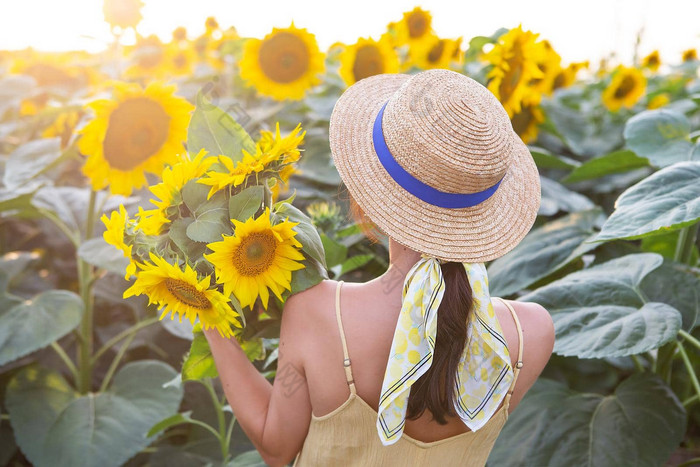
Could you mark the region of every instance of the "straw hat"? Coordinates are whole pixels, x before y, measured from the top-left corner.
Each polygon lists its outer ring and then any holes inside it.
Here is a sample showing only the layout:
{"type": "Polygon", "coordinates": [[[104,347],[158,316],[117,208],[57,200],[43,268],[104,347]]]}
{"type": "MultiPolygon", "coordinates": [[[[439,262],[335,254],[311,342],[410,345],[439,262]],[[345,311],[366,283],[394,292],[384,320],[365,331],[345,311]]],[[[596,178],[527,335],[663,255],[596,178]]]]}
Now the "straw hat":
{"type": "Polygon", "coordinates": [[[476,81],[462,74],[444,69],[433,69],[414,74],[381,74],[362,79],[347,89],[337,101],[330,118],[329,137],[332,155],[339,174],[353,197],[370,219],[391,238],[410,248],[446,261],[467,262],[486,262],[502,256],[514,248],[530,230],[535,220],[541,200],[539,173],[528,148],[513,130],[508,114],[492,93],[476,81]]]}

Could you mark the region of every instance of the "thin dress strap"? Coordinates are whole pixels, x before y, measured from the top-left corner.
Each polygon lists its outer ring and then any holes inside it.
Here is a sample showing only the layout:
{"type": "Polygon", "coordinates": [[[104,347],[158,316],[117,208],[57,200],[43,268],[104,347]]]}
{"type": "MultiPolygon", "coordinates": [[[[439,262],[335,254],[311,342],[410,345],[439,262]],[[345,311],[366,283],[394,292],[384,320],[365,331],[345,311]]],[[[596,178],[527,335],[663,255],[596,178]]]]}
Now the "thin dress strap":
{"type": "Polygon", "coordinates": [[[512,306],[503,299],[499,297],[493,297],[498,299],[507,306],[511,313],[515,322],[519,338],[519,342],[518,359],[515,365],[514,372],[514,378],[508,391],[507,396],[509,401],[514,389],[515,385],[520,369],[523,365],[522,357],[523,351],[523,337],[520,322],[515,311],[512,306]]]}
{"type": "Polygon", "coordinates": [[[344,358],[343,364],[345,369],[346,379],[352,394],[356,394],[356,390],[351,368],[351,362],[349,357],[345,335],[342,323],[340,308],[340,292],[343,281],[338,281],[336,292],[335,303],[336,315],[340,334],[343,348],[344,358]]]}

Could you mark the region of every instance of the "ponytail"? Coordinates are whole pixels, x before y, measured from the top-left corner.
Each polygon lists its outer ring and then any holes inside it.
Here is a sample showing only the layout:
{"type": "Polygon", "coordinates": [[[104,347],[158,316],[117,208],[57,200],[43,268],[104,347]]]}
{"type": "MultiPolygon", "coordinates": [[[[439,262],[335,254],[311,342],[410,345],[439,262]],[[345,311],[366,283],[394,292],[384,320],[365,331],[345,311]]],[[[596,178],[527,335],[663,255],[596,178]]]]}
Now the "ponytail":
{"type": "Polygon", "coordinates": [[[437,333],[432,363],[429,369],[412,385],[408,400],[406,419],[418,419],[427,408],[432,414],[434,420],[443,425],[447,423],[446,416],[458,416],[454,408],[456,393],[456,374],[458,365],[467,343],[467,316],[473,305],[472,290],[463,264],[458,262],[449,262],[441,264],[445,285],[444,295],[437,312],[437,333]]]}

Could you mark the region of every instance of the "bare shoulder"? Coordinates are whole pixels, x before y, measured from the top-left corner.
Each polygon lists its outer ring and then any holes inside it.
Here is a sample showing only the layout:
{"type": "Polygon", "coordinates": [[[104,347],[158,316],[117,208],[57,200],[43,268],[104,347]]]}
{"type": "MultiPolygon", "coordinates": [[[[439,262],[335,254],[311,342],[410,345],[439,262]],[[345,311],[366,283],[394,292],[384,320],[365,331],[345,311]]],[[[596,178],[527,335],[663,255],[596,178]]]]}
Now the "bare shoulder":
{"type": "Polygon", "coordinates": [[[319,318],[318,313],[323,310],[327,310],[329,303],[332,303],[337,282],[332,280],[323,280],[313,286],[302,291],[289,296],[285,302],[283,314],[283,321],[288,322],[308,322],[319,318]]]}

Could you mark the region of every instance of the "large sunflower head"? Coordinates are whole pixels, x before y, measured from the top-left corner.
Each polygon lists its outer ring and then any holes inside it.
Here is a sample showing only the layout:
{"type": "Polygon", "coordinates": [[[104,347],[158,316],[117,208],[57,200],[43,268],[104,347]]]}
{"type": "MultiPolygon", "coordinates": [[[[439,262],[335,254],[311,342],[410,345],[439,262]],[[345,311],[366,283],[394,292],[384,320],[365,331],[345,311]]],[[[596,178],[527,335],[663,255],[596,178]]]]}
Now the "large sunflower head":
{"type": "Polygon", "coordinates": [[[132,275],[136,273],[136,264],[132,258],[132,246],[125,243],[124,238],[129,221],[124,205],[120,205],[118,211],[113,211],[108,218],[106,214],[102,215],[101,220],[106,228],[103,237],[105,242],[115,247],[121,251],[125,257],[129,258],[130,262],[126,270],[125,279],[129,279],[132,275]]]}
{"type": "Polygon", "coordinates": [[[159,235],[164,225],[170,222],[168,211],[170,207],[176,206],[182,201],[181,192],[187,182],[202,176],[217,159],[213,157],[207,157],[207,151],[203,149],[192,159],[187,153],[178,155],[178,162],[170,167],[166,167],[162,173],[162,181],[150,187],[150,191],[156,197],[150,201],[157,208],[149,210],[140,210],[138,214],[139,220],[136,224],[136,229],[142,231],[148,235],[159,235]]]}
{"type": "Polygon", "coordinates": [[[577,62],[569,64],[566,68],[561,68],[555,76],[552,85],[552,89],[554,90],[571,86],[576,81],[577,75],[579,70],[583,68],[588,68],[590,62],[586,61],[587,62],[577,62]]]}
{"type": "Polygon", "coordinates": [[[246,41],[240,63],[240,76],[257,89],[261,94],[266,95],[278,100],[303,98],[305,91],[320,82],[318,75],[325,70],[324,55],[319,49],[314,35],[308,32],[303,28],[295,28],[293,22],[289,28],[274,28],[263,40],[252,38],[246,41]]]}
{"type": "Polygon", "coordinates": [[[544,74],[537,64],[544,61],[546,52],[544,42],[537,42],[538,35],[529,31],[523,31],[520,25],[501,36],[493,48],[483,57],[494,66],[487,76],[490,80],[487,88],[499,99],[511,118],[520,110],[523,100],[531,98],[531,94],[538,94],[536,90],[530,86],[531,80],[544,78],[544,74]]]}
{"type": "Polygon", "coordinates": [[[181,323],[183,315],[194,324],[197,317],[204,329],[216,328],[222,336],[228,338],[232,336],[231,323],[240,329],[241,325],[236,318],[240,315],[230,307],[228,298],[214,288],[210,288],[210,275],[199,280],[195,271],[186,263],[184,271],[179,267],[170,263],[150,252],[151,263],[138,264],[140,270],[136,275],[136,279],[133,285],[123,293],[123,297],[127,298],[131,296],[147,294],[150,304],[155,303],[163,307],[162,319],[170,312],[172,320],[177,313],[181,323]]]}
{"type": "Polygon", "coordinates": [[[532,79],[529,84],[535,91],[541,94],[551,95],[554,89],[554,81],[559,73],[562,69],[561,64],[561,57],[554,49],[549,41],[543,39],[542,43],[544,47],[544,53],[537,64],[538,67],[542,73],[541,77],[532,79]]]}
{"type": "Polygon", "coordinates": [[[297,234],[292,228],[298,224],[286,220],[272,226],[269,207],[265,212],[255,219],[251,218],[242,223],[232,218],[234,226],[234,236],[224,236],[223,241],[207,244],[213,253],[203,255],[214,265],[218,282],[223,284],[225,296],[233,293],[243,307],[252,306],[259,295],[266,310],[271,290],[281,301],[284,289],[290,290],[292,272],[306,267],[300,262],[305,258],[299,249],[303,246],[293,237],[297,234]]]}
{"type": "Polygon", "coordinates": [[[538,130],[538,125],[545,121],[545,117],[539,105],[535,103],[524,103],[521,108],[521,109],[511,120],[512,126],[514,130],[526,144],[532,142],[537,138],[538,130]]]}
{"type": "Polygon", "coordinates": [[[401,21],[396,24],[396,29],[397,39],[399,43],[413,45],[424,40],[429,37],[432,32],[432,17],[429,11],[424,10],[416,6],[413,10],[403,13],[403,17],[401,21]]]}
{"type": "Polygon", "coordinates": [[[632,67],[627,67],[620,65],[614,73],[611,81],[602,94],[602,99],[605,106],[611,111],[616,112],[622,107],[630,108],[635,105],[644,94],[646,89],[646,79],[639,69],[632,67]]]}
{"type": "Polygon", "coordinates": [[[445,68],[449,68],[453,61],[459,60],[460,56],[461,37],[457,40],[441,38],[434,34],[430,34],[425,41],[410,47],[409,52],[411,63],[421,69],[445,68]]]}
{"type": "Polygon", "coordinates": [[[88,105],[95,111],[95,117],[80,132],[79,150],[88,157],[82,172],[91,179],[93,188],[99,190],[109,185],[112,194],[130,195],[134,189],[138,189],[146,184],[145,172],[160,174],[165,164],[177,162],[177,155],[183,151],[183,143],[186,139],[192,105],[184,99],[173,95],[175,87],[153,82],[143,89],[138,85],[122,83],[115,86],[115,98],[111,100],[97,100],[88,105]]]}
{"type": "Polygon", "coordinates": [[[341,53],[339,57],[340,62],[339,73],[347,85],[349,86],[362,79],[371,76],[384,73],[397,73],[399,68],[399,60],[396,52],[391,45],[387,36],[382,36],[378,42],[370,38],[359,38],[356,43],[345,48],[341,53]]]}

